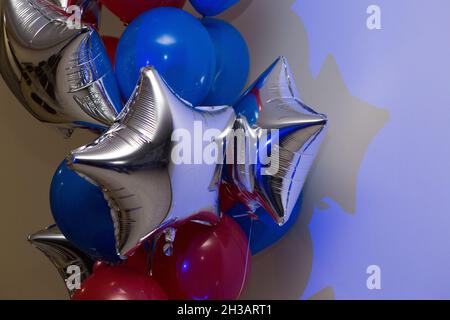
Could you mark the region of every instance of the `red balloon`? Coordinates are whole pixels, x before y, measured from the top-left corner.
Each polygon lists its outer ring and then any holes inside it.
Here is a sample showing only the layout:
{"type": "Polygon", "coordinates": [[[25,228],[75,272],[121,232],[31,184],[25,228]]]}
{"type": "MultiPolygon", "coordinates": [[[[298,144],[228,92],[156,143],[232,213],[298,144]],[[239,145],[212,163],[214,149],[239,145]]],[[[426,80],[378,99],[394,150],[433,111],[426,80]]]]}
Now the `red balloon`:
{"type": "Polygon", "coordinates": [[[119,42],[119,39],[115,37],[107,36],[102,36],[102,39],[107,51],[108,57],[109,57],[112,64],[114,65],[115,61],[115,55],[117,46],[119,42]]]}
{"type": "Polygon", "coordinates": [[[93,266],[92,268],[92,272],[94,273],[101,269],[101,268],[108,267],[108,264],[102,261],[96,261],[93,266]]]}
{"type": "Polygon", "coordinates": [[[144,274],[123,266],[117,266],[111,267],[103,266],[97,269],[94,273],[83,282],[80,289],[76,291],[72,298],[74,300],[167,300],[167,296],[159,284],[152,278],[144,274]]]}
{"type": "Polygon", "coordinates": [[[237,223],[231,217],[225,216],[217,226],[211,227],[190,222],[180,227],[177,232],[173,248],[173,255],[168,257],[163,254],[164,238],[158,241],[154,258],[152,271],[154,276],[166,291],[170,299],[183,300],[233,300],[239,298],[249,274],[251,257],[246,236],[237,223]]]}
{"type": "Polygon", "coordinates": [[[185,5],[186,0],[101,0],[102,3],[113,13],[117,16],[125,23],[129,23],[142,13],[149,10],[159,7],[166,6],[181,8],[185,5]]]}

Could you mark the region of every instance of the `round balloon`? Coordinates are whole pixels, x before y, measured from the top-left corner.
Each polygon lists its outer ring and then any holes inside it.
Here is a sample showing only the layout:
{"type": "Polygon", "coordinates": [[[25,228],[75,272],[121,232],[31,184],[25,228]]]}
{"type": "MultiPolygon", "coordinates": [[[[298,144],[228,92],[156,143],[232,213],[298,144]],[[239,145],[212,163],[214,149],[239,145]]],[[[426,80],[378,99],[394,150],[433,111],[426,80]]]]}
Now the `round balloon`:
{"type": "Polygon", "coordinates": [[[102,36],[102,40],[104,44],[107,51],[108,56],[111,62],[114,64],[115,60],[115,56],[117,47],[119,42],[119,39],[115,37],[109,36],[102,36]]]}
{"type": "Polygon", "coordinates": [[[120,40],[116,54],[116,74],[124,98],[128,99],[136,87],[141,68],[152,65],[163,77],[172,90],[183,99],[195,106],[204,101],[212,85],[215,69],[215,49],[208,32],[198,20],[190,14],[182,10],[174,8],[159,8],[147,12],[141,15],[130,24],[124,32],[120,40]]]}
{"type": "Polygon", "coordinates": [[[215,16],[221,13],[239,2],[239,0],[213,0],[215,1],[207,0],[190,0],[190,1],[192,5],[196,10],[198,12],[204,16],[215,16]]]}
{"type": "Polygon", "coordinates": [[[72,298],[74,300],[167,300],[167,296],[159,284],[151,277],[123,266],[115,266],[113,267],[103,267],[98,269],[82,283],[81,288],[75,292],[72,298]]]}
{"type": "Polygon", "coordinates": [[[182,8],[187,0],[125,0],[100,0],[110,11],[121,19],[125,23],[129,23],[142,13],[151,9],[164,6],[175,7],[182,8]]]}
{"type": "Polygon", "coordinates": [[[301,195],[295,207],[289,220],[283,226],[279,226],[267,212],[263,209],[258,209],[257,213],[258,219],[254,220],[244,214],[246,210],[245,206],[241,205],[237,205],[227,213],[229,215],[239,224],[246,234],[249,240],[251,251],[253,255],[255,255],[264,250],[270,247],[280,240],[292,229],[299,217],[304,195],[301,195]]]}
{"type": "Polygon", "coordinates": [[[60,230],[69,241],[96,260],[104,260],[114,262],[119,260],[116,252],[116,248],[113,222],[111,216],[110,209],[100,189],[96,186],[88,182],[66,166],[66,161],[63,161],[57,170],[52,180],[50,194],[50,203],[53,216],[60,230]]]}
{"type": "Polygon", "coordinates": [[[123,263],[126,267],[137,271],[144,274],[149,274],[150,270],[151,255],[152,249],[150,242],[144,242],[138,249],[128,256],[126,261],[123,263]]]}
{"type": "Polygon", "coordinates": [[[233,105],[239,97],[243,90],[247,82],[250,66],[250,60],[249,51],[246,43],[239,31],[230,24],[221,20],[210,18],[203,18],[202,23],[209,33],[215,47],[216,61],[216,69],[213,84],[203,105],[233,105]]]}
{"type": "Polygon", "coordinates": [[[239,298],[248,277],[250,268],[250,257],[247,238],[238,225],[229,216],[224,216],[222,220],[217,226],[211,227],[190,222],[182,226],[178,229],[173,247],[173,254],[168,257],[163,253],[164,239],[158,241],[152,267],[152,274],[164,288],[170,299],[185,300],[231,300],[239,298]]]}

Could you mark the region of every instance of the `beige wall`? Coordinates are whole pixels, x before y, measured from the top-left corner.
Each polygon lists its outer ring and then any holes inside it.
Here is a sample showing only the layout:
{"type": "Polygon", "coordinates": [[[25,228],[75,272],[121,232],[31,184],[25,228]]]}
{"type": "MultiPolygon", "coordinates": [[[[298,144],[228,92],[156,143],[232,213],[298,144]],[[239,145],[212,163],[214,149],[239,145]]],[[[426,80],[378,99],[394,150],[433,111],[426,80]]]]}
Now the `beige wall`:
{"type": "MultiPolygon", "coordinates": [[[[69,150],[90,140],[88,134],[78,133],[70,140],[63,140],[58,133],[38,122],[22,108],[1,80],[0,85],[0,137],[3,150],[0,164],[2,219],[0,230],[0,248],[2,255],[0,270],[0,298],[53,299],[67,298],[64,286],[50,262],[39,252],[31,247],[26,240],[26,235],[52,223],[48,199],[49,186],[54,170],[69,150]]],[[[363,104],[350,96],[344,88],[337,93],[343,86],[332,59],[327,62],[318,79],[313,79],[308,68],[308,42],[301,20],[289,10],[294,0],[243,0],[240,5],[223,16],[240,29],[250,46],[252,59],[252,80],[280,54],[286,55],[291,63],[305,100],[315,106],[320,112],[334,113],[328,106],[338,103],[343,104],[363,104]],[[324,90],[331,92],[324,97],[324,90]],[[333,90],[333,85],[337,85],[338,89],[333,90]]],[[[289,235],[283,241],[254,259],[252,280],[244,297],[250,298],[285,298],[296,299],[301,295],[306,285],[311,267],[312,254],[309,233],[306,226],[309,218],[307,214],[289,235]]],[[[105,18],[103,22],[103,33],[117,36],[121,29],[120,23],[105,11],[105,18]]],[[[316,297],[333,297],[333,291],[326,289],[316,297]]]]}

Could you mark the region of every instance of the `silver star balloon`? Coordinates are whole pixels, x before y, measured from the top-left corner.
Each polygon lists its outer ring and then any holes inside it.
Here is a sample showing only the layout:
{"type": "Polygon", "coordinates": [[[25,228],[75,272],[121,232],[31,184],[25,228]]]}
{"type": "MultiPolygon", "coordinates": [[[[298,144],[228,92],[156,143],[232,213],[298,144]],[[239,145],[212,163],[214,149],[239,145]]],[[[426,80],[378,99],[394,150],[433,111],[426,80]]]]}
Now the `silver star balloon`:
{"type": "MultiPolygon", "coordinates": [[[[245,204],[251,213],[261,207],[270,213],[277,223],[282,225],[288,221],[301,192],[309,171],[317,154],[326,130],[327,119],[325,115],[315,112],[303,102],[295,85],[293,77],[286,58],[280,57],[244,94],[235,107],[238,119],[234,128],[245,132],[245,149],[247,153],[243,161],[235,160],[235,164],[224,173],[224,183],[222,188],[228,195],[245,204]]],[[[237,155],[242,150],[236,150],[237,155]]]]}
{"type": "Polygon", "coordinates": [[[92,26],[82,23],[78,29],[69,23],[69,16],[58,6],[45,0],[3,0],[1,4],[0,38],[0,71],[5,81],[15,95],[31,114],[41,121],[63,128],[69,135],[74,128],[85,127],[96,130],[109,127],[123,106],[112,67],[100,37],[92,26]]]}
{"type": "Polygon", "coordinates": [[[72,245],[59,230],[56,226],[51,226],[46,229],[29,236],[28,241],[35,247],[45,254],[54,265],[65,282],[70,295],[71,295],[77,290],[77,284],[82,283],[92,272],[94,261],[87,255],[72,245]],[[70,278],[74,276],[74,280],[70,278]]]}
{"type": "Polygon", "coordinates": [[[221,172],[225,141],[234,123],[235,115],[233,108],[223,107],[195,109],[188,105],[174,94],[154,68],[149,67],[142,69],[140,80],[134,93],[112,127],[93,143],[73,151],[68,158],[68,165],[78,173],[102,189],[111,209],[111,215],[114,220],[117,252],[123,258],[135,249],[139,244],[152,235],[184,220],[216,221],[219,215],[218,202],[218,188],[221,172]],[[201,158],[206,154],[211,154],[211,157],[201,158]]]}

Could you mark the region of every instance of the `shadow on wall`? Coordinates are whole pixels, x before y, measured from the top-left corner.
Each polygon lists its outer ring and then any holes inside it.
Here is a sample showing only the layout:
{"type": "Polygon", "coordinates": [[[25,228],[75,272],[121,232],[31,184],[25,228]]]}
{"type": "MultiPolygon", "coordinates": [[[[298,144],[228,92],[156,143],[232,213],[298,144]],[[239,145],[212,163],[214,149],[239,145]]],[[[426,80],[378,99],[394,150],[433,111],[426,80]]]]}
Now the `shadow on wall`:
{"type": "MultiPolygon", "coordinates": [[[[286,237],[272,247],[253,258],[253,268],[249,284],[243,295],[242,299],[297,299],[302,297],[311,273],[314,243],[313,245],[308,226],[313,214],[321,214],[316,210],[325,207],[324,199],[331,199],[337,203],[349,214],[355,214],[355,204],[357,176],[367,148],[374,137],[388,120],[387,112],[372,106],[351,95],[344,83],[335,59],[330,54],[323,65],[317,78],[313,78],[309,65],[309,53],[307,33],[302,22],[291,8],[296,1],[250,0],[242,0],[239,4],[221,16],[239,29],[248,42],[252,59],[251,82],[278,56],[283,55],[288,58],[302,96],[306,103],[329,117],[329,131],[317,160],[305,187],[305,198],[300,219],[286,237]]],[[[334,293],[332,287],[327,287],[308,299],[334,299],[334,293]]]]}

